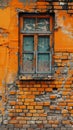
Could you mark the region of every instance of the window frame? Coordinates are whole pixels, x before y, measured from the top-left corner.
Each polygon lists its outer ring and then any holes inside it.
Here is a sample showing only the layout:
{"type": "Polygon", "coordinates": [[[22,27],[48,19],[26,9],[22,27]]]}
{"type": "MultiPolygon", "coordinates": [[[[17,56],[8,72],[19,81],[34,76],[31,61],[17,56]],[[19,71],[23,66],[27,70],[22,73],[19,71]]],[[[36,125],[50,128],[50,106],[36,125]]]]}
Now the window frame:
{"type": "MultiPolygon", "coordinates": [[[[54,21],[53,23],[54,19],[54,15],[52,14],[44,14],[46,15],[42,14],[41,15],[39,14],[32,14],[34,15],[30,14],[28,14],[22,13],[24,14],[20,14],[19,17],[19,26],[20,24],[19,29],[19,75],[20,79],[33,79],[34,77],[34,80],[36,76],[37,80],[39,78],[38,74],[40,74],[44,75],[39,77],[41,78],[43,77],[43,79],[48,77],[52,77],[53,73],[54,73],[54,69],[53,65],[54,63],[53,59],[54,47],[54,21]],[[23,37],[24,37],[27,36],[33,36],[34,38],[34,51],[38,50],[36,49],[37,47],[38,41],[38,37],[41,36],[46,36],[50,37],[50,51],[46,53],[50,54],[50,71],[47,73],[43,72],[45,73],[42,72],[42,73],[36,71],[34,74],[34,72],[32,73],[27,73],[21,72],[21,68],[23,60],[22,59],[23,55],[22,51],[23,53],[23,46],[22,48],[23,44],[23,37]],[[39,33],[39,31],[35,32],[36,31],[33,31],[29,33],[29,30],[26,34],[26,32],[22,30],[23,26],[23,19],[26,18],[37,18],[35,17],[40,18],[48,18],[50,21],[50,30],[46,32],[42,33],[44,32],[39,33]],[[32,75],[33,73],[33,77],[32,75]]],[[[34,55],[34,59],[36,59],[34,62],[34,66],[35,66],[34,68],[36,69],[37,62],[36,61],[37,59],[34,55]]],[[[33,54],[36,55],[37,57],[37,54],[33,54]]],[[[41,52],[36,52],[39,53],[41,52]]],[[[42,53],[44,53],[43,51],[42,53]]]]}

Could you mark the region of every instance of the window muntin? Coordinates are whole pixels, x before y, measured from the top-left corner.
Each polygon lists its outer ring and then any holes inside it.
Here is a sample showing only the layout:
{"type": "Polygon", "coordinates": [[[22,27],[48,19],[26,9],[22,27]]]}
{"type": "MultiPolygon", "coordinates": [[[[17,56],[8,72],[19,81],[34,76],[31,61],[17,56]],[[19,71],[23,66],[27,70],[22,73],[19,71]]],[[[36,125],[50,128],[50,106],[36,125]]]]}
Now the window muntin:
{"type": "Polygon", "coordinates": [[[20,54],[21,55],[20,62],[21,63],[20,68],[20,73],[23,74],[51,74],[52,66],[52,53],[51,49],[52,45],[52,27],[51,22],[52,24],[52,20],[49,15],[49,18],[48,16],[44,17],[45,16],[41,17],[36,15],[34,16],[24,16],[20,18],[20,43],[22,48],[20,54]]]}

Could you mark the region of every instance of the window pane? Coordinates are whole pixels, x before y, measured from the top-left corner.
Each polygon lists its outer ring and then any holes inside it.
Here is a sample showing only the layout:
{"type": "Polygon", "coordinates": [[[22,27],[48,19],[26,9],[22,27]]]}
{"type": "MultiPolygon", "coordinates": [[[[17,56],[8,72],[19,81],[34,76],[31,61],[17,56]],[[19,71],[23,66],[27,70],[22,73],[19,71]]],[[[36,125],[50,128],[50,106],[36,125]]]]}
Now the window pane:
{"type": "Polygon", "coordinates": [[[50,54],[46,54],[46,53],[43,54],[39,53],[38,56],[38,61],[37,65],[38,63],[37,68],[38,72],[44,72],[48,73],[49,70],[50,72],[50,54]]]}
{"type": "Polygon", "coordinates": [[[49,51],[50,49],[50,40],[48,36],[39,36],[38,41],[38,51],[49,51]]]}
{"type": "MultiPolygon", "coordinates": [[[[49,31],[50,30],[49,23],[49,19],[43,18],[41,18],[37,20],[37,30],[41,31],[49,31]]],[[[44,33],[45,32],[43,32],[43,33],[44,33]]]]}
{"type": "Polygon", "coordinates": [[[25,18],[24,21],[24,31],[34,31],[35,29],[35,18],[25,18]]]}
{"type": "Polygon", "coordinates": [[[31,54],[24,54],[23,57],[23,63],[22,70],[25,72],[29,72],[27,73],[33,72],[33,57],[34,57],[33,53],[31,54]]]}
{"type": "Polygon", "coordinates": [[[34,37],[32,36],[25,36],[23,39],[23,50],[26,51],[33,51],[34,49],[34,37]]]}

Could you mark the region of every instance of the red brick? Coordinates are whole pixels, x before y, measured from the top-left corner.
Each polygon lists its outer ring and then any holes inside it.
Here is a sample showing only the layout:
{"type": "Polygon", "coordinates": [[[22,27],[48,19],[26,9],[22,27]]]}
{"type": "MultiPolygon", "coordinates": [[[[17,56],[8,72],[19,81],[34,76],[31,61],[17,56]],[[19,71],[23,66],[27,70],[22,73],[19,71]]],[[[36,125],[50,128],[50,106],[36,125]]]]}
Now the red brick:
{"type": "Polygon", "coordinates": [[[10,101],[10,105],[16,105],[16,101],[10,101]]]}
{"type": "Polygon", "coordinates": [[[35,84],[34,87],[39,88],[42,86],[39,84],[35,84]]]}
{"type": "Polygon", "coordinates": [[[33,113],[33,117],[39,117],[39,114],[37,113],[33,113]]]}
{"type": "Polygon", "coordinates": [[[44,88],[38,88],[38,91],[43,92],[44,90],[44,88]]]}
{"type": "Polygon", "coordinates": [[[11,91],[10,93],[11,95],[15,95],[16,93],[16,91],[11,91]]]}
{"type": "Polygon", "coordinates": [[[26,115],[27,117],[31,117],[32,115],[32,113],[27,113],[26,115]]]}
{"type": "Polygon", "coordinates": [[[34,106],[38,103],[34,102],[31,102],[30,105],[32,106],[34,106]]]}
{"type": "Polygon", "coordinates": [[[19,91],[21,92],[18,92],[18,94],[23,95],[23,91],[19,91]]]}
{"type": "Polygon", "coordinates": [[[30,113],[36,113],[36,110],[30,110],[30,113]]]}
{"type": "Polygon", "coordinates": [[[42,113],[40,114],[44,113],[44,110],[37,110],[37,113],[42,113]]]}
{"type": "Polygon", "coordinates": [[[36,89],[38,88],[30,88],[30,91],[34,91],[33,92],[38,90],[36,89]]]}
{"type": "Polygon", "coordinates": [[[20,119],[19,124],[26,124],[26,121],[25,120],[21,120],[20,119]]]}
{"type": "Polygon", "coordinates": [[[73,107],[73,103],[68,103],[68,106],[73,107]]]}
{"type": "Polygon", "coordinates": [[[34,102],[34,99],[25,99],[25,102],[34,102]]]}
{"type": "Polygon", "coordinates": [[[18,121],[14,119],[12,120],[11,121],[10,119],[9,124],[16,124],[18,121]]]}
{"type": "Polygon", "coordinates": [[[37,91],[36,92],[32,92],[32,94],[37,95],[39,95],[41,93],[37,91]]]}
{"type": "Polygon", "coordinates": [[[26,99],[27,98],[32,99],[36,97],[33,95],[27,95],[26,99]]]}
{"type": "Polygon", "coordinates": [[[66,102],[61,102],[57,104],[59,105],[57,106],[66,106],[66,102]]]}
{"type": "Polygon", "coordinates": [[[49,124],[54,124],[54,121],[53,120],[49,120],[49,124]]]}
{"type": "Polygon", "coordinates": [[[49,106],[50,104],[50,102],[44,102],[44,106],[49,106]]]}
{"type": "Polygon", "coordinates": [[[46,113],[42,113],[38,115],[41,117],[46,117],[48,115],[46,113]]]}
{"type": "Polygon", "coordinates": [[[27,106],[24,105],[20,106],[20,109],[26,109],[26,107],[27,106]]]}
{"type": "Polygon", "coordinates": [[[31,103],[28,102],[24,102],[24,105],[27,106],[31,103]]]}
{"type": "Polygon", "coordinates": [[[34,107],[32,106],[27,106],[27,109],[34,109],[34,107]]]}
{"type": "Polygon", "coordinates": [[[39,106],[39,105],[42,106],[43,106],[43,102],[39,102],[35,103],[39,106]]]}
{"type": "Polygon", "coordinates": [[[10,117],[14,117],[15,115],[15,113],[10,113],[8,114],[10,117]]]}
{"type": "Polygon", "coordinates": [[[21,111],[22,113],[22,109],[16,109],[16,112],[20,113],[21,111]]]}
{"type": "Polygon", "coordinates": [[[69,120],[65,120],[61,122],[64,124],[65,124],[69,125],[70,123],[70,121],[69,120]]]}
{"type": "Polygon", "coordinates": [[[52,88],[46,88],[45,91],[50,92],[52,92],[52,88]]]}
{"type": "Polygon", "coordinates": [[[73,114],[73,110],[71,110],[70,113],[73,114]]]}
{"type": "Polygon", "coordinates": [[[35,106],[35,109],[42,109],[42,106],[35,106]]]}
{"type": "Polygon", "coordinates": [[[56,107],[52,105],[51,104],[49,108],[52,110],[56,109],[54,108],[56,107]]]}
{"type": "Polygon", "coordinates": [[[64,109],[62,110],[62,114],[64,114],[68,113],[68,110],[64,109]]]}
{"type": "Polygon", "coordinates": [[[56,95],[50,95],[50,99],[55,99],[56,97],[56,95]]]}

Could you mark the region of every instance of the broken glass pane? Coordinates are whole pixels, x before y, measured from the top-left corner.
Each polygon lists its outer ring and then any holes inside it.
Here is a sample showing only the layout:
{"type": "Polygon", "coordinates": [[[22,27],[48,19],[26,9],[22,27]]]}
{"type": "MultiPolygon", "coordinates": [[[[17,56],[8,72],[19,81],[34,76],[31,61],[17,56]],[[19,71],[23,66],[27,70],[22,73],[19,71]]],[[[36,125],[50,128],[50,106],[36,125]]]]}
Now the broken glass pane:
{"type": "Polygon", "coordinates": [[[43,54],[39,53],[38,56],[38,63],[37,68],[38,72],[45,72],[46,73],[50,71],[50,54],[46,54],[46,53],[43,54]]]}
{"type": "Polygon", "coordinates": [[[32,52],[32,54],[28,53],[30,54],[24,54],[23,57],[23,63],[22,70],[27,73],[28,72],[29,73],[33,72],[33,58],[34,56],[32,52]]]}
{"type": "Polygon", "coordinates": [[[25,18],[24,21],[24,31],[35,31],[35,18],[25,18]]]}
{"type": "Polygon", "coordinates": [[[43,52],[51,50],[50,49],[50,40],[48,36],[39,36],[38,39],[38,51],[43,51],[43,52]]]}
{"type": "Polygon", "coordinates": [[[33,51],[34,49],[34,37],[32,36],[25,36],[23,39],[23,47],[24,51],[33,51]]]}
{"type": "Polygon", "coordinates": [[[41,18],[37,20],[37,30],[40,31],[49,31],[50,30],[49,19],[43,18],[41,18]]]}

